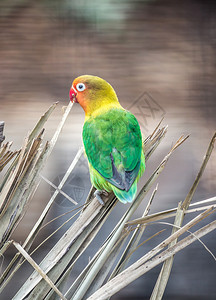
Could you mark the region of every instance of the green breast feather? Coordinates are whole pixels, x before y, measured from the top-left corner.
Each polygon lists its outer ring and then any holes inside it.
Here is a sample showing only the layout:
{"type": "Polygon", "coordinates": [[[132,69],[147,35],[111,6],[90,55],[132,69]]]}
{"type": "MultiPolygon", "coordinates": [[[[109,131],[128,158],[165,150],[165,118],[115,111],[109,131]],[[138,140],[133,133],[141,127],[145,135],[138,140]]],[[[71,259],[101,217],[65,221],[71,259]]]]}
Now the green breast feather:
{"type": "Polygon", "coordinates": [[[83,140],[86,154],[91,165],[109,182],[118,188],[122,190],[128,191],[139,173],[142,148],[142,139],[139,125],[135,117],[129,112],[123,109],[119,109],[115,108],[93,118],[94,117],[89,118],[85,123],[83,129],[83,140]]]}

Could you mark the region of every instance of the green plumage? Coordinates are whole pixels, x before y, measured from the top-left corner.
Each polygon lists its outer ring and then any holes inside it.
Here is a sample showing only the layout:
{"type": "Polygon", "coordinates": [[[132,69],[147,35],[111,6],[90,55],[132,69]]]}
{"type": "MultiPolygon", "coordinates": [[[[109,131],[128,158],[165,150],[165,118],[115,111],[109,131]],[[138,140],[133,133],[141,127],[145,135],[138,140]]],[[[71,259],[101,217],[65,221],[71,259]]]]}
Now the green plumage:
{"type": "Polygon", "coordinates": [[[134,115],[122,108],[112,108],[94,117],[92,116],[88,118],[84,124],[83,131],[83,140],[90,167],[90,174],[92,183],[96,188],[100,190],[104,189],[108,191],[114,190],[113,191],[121,202],[131,202],[135,196],[137,188],[137,181],[144,171],[145,167],[145,161],[142,146],[142,138],[139,125],[134,115]]]}

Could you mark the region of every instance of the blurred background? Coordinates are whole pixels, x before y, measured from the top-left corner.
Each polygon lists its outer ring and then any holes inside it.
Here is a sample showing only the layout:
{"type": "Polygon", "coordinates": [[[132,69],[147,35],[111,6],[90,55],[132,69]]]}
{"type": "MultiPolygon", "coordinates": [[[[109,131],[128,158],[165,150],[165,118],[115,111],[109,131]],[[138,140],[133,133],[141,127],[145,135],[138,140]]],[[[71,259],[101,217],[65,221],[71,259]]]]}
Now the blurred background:
{"type": "MultiPolygon", "coordinates": [[[[115,89],[122,105],[135,114],[139,121],[144,135],[151,134],[161,117],[166,116],[162,124],[169,125],[167,136],[148,162],[146,171],[142,179],[142,183],[147,179],[181,134],[190,134],[190,138],[175,152],[158,181],[159,189],[151,209],[151,213],[177,206],[178,202],[184,200],[196,176],[211,138],[216,128],[215,116],[216,112],[216,80],[216,2],[207,0],[147,0],[103,0],[51,0],[38,1],[30,0],[0,0],[0,120],[5,121],[4,133],[7,141],[13,141],[13,149],[19,149],[25,137],[48,107],[54,102],[59,101],[58,106],[48,122],[46,129],[46,139],[50,139],[62,115],[61,108],[69,103],[68,93],[73,79],[79,75],[90,74],[99,76],[107,80],[115,89]]],[[[197,242],[176,255],[171,275],[163,299],[216,299],[216,263],[200,243],[197,242]]],[[[79,105],[74,105],[62,133],[43,174],[47,178],[57,185],[82,145],[82,129],[84,114],[79,105]]],[[[24,240],[54,191],[46,182],[42,181],[31,203],[29,210],[12,237],[20,243],[24,240]]],[[[62,190],[82,205],[90,189],[87,161],[83,156],[62,190]]],[[[113,299],[149,299],[160,269],[159,266],[114,296],[113,299]]],[[[95,246],[102,243],[105,235],[109,233],[127,207],[119,203],[101,232],[74,269],[71,275],[72,281],[95,253],[95,246]]],[[[193,200],[197,201],[215,196],[216,156],[214,152],[206,169],[193,200]]],[[[160,229],[167,228],[164,234],[142,246],[134,256],[132,262],[140,257],[171,232],[171,227],[155,223],[146,230],[144,240],[160,229]]],[[[12,285],[7,287],[0,299],[10,299],[33,270],[26,262],[23,268],[16,275],[12,285]]],[[[71,203],[59,195],[48,217],[49,220],[73,208],[71,203]]],[[[33,256],[38,263],[71,223],[69,222],[65,227],[45,243],[40,252],[33,256]]],[[[34,244],[37,245],[69,217],[65,216],[45,227],[34,244]]],[[[202,239],[215,255],[216,240],[215,231],[202,239]]],[[[5,266],[14,254],[14,249],[10,249],[4,259],[5,266]]],[[[143,210],[149,198],[150,193],[143,202],[143,210]]],[[[187,221],[193,216],[187,216],[187,221]]],[[[202,223],[208,222],[212,217],[202,223]]]]}

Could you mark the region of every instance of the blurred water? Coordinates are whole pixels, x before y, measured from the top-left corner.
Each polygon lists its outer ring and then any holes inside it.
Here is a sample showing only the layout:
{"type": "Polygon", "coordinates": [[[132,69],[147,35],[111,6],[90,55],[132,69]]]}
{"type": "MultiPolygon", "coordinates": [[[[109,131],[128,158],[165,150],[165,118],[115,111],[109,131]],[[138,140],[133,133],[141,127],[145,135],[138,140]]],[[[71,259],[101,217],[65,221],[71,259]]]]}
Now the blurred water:
{"type": "MultiPolygon", "coordinates": [[[[166,138],[147,165],[145,180],[182,133],[190,135],[190,139],[173,155],[159,181],[159,191],[151,212],[176,206],[179,201],[184,199],[194,180],[211,137],[215,131],[216,95],[215,75],[216,39],[216,9],[214,1],[137,1],[98,1],[56,1],[10,1],[2,0],[0,4],[0,119],[5,121],[5,139],[14,141],[14,148],[20,148],[24,137],[52,102],[60,101],[59,105],[48,123],[46,137],[50,138],[61,117],[61,106],[68,104],[68,93],[71,83],[76,76],[83,74],[93,74],[104,78],[113,85],[123,106],[131,110],[137,117],[145,135],[149,134],[165,113],[165,123],[169,124],[169,130],[166,138]]],[[[198,242],[183,252],[177,255],[164,299],[194,299],[216,299],[215,277],[216,273],[215,262],[198,242]]],[[[66,171],[76,152],[82,144],[81,135],[84,114],[79,106],[74,106],[55,150],[44,173],[50,180],[55,181],[66,171]]],[[[43,182],[21,225],[14,235],[14,239],[23,241],[53,191],[43,182]]],[[[112,299],[129,299],[148,298],[154,285],[159,268],[136,281],[112,299]]],[[[72,189],[71,196],[78,198],[82,204],[90,186],[87,166],[84,159],[65,189],[72,189]],[[82,186],[77,188],[80,172],[87,183],[83,193],[82,186]]],[[[214,196],[216,187],[215,180],[216,156],[214,151],[194,198],[198,200],[214,196]]],[[[103,233],[98,237],[97,242],[101,244],[104,235],[111,230],[111,224],[115,223],[126,208],[119,204],[112,219],[106,225],[103,233]]],[[[62,207],[60,198],[50,214],[50,218],[68,210],[67,205],[62,207]]],[[[74,271],[73,276],[78,273],[94,252],[93,245],[74,271]]],[[[214,253],[215,245],[215,232],[204,239],[214,253]]],[[[15,291],[10,286],[2,297],[9,300],[15,291]]],[[[154,244],[150,242],[137,253],[138,258],[154,244]]],[[[41,239],[48,235],[59,223],[41,233],[41,239]]],[[[44,249],[45,252],[59,238],[55,237],[44,249]]],[[[16,288],[23,283],[17,275],[16,288]]],[[[150,228],[146,234],[150,236],[154,230],[150,228]]]]}

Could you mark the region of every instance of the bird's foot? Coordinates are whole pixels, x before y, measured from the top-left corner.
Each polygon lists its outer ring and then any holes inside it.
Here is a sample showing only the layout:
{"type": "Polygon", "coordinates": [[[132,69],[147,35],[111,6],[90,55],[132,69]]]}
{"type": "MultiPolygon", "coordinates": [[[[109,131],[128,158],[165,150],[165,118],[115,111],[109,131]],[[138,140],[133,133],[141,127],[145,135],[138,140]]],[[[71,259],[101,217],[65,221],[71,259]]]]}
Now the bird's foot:
{"type": "Polygon", "coordinates": [[[108,192],[104,190],[96,190],[94,193],[94,195],[102,206],[104,206],[105,205],[103,199],[102,201],[101,195],[108,196],[108,192]]]}

